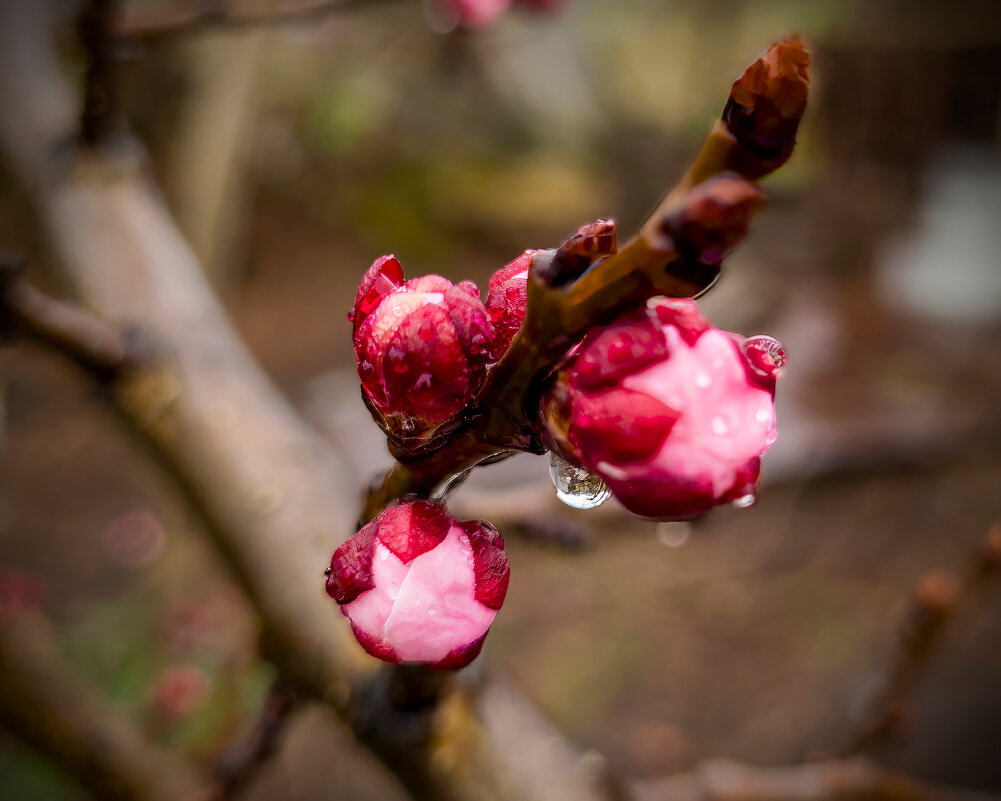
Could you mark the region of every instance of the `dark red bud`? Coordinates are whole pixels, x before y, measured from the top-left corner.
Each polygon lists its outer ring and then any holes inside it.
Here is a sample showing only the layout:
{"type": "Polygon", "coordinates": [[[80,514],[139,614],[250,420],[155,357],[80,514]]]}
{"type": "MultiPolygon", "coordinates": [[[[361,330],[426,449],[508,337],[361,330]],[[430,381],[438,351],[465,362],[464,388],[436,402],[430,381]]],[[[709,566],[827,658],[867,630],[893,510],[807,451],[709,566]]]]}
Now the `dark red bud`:
{"type": "Polygon", "coordinates": [[[550,260],[537,260],[535,276],[546,285],[556,287],[563,286],[575,280],[596,261],[617,251],[617,233],[614,219],[600,219],[582,226],[557,249],[550,260]]]}
{"type": "Polygon", "coordinates": [[[805,110],[809,91],[809,74],[810,56],[797,36],[774,44],[746,70],[742,77],[733,85],[722,119],[738,142],[753,153],[741,166],[741,172],[751,177],[758,177],[775,169],[787,160],[794,148],[798,127],[805,110]]]}
{"type": "Polygon", "coordinates": [[[677,252],[684,258],[710,265],[719,265],[746,235],[751,216],[765,205],[764,195],[757,187],[735,173],[720,173],[693,187],[688,193],[681,209],[669,214],[661,221],[659,232],[671,240],[677,252]]]}

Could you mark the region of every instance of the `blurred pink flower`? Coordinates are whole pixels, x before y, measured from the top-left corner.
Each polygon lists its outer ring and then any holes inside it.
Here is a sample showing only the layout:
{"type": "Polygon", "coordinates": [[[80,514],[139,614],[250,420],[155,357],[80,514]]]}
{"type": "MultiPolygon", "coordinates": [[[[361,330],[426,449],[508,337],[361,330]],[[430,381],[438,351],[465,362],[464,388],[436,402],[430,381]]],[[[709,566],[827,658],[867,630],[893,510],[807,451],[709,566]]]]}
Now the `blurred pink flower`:
{"type": "Polygon", "coordinates": [[[544,420],[552,448],[572,463],[600,476],[627,510],[653,518],[676,519],[698,516],[720,502],[752,503],[762,455],[775,441],[774,382],[785,361],[779,344],[767,337],[744,338],[715,328],[701,316],[694,301],[653,298],[645,308],[626,315],[610,325],[593,330],[558,376],[543,401],[544,420]]]}
{"type": "Polygon", "coordinates": [[[171,721],[180,719],[200,711],[207,703],[212,691],[212,681],[202,669],[192,666],[183,665],[164,668],[159,675],[154,687],[151,704],[154,713],[162,720],[171,721]]]}
{"type": "Polygon", "coordinates": [[[481,28],[491,24],[506,12],[511,4],[511,0],[440,0],[443,6],[454,15],[460,26],[471,28],[481,28]]]}
{"type": "Polygon", "coordinates": [[[334,552],[326,585],[327,593],[339,603],[361,645],[369,654],[388,662],[425,664],[438,669],[464,667],[478,655],[488,630],[507,593],[509,566],[500,534],[488,524],[476,521],[459,522],[450,517],[441,506],[420,500],[389,507],[334,552]]]}
{"type": "Polygon", "coordinates": [[[35,572],[10,568],[0,568],[0,617],[15,616],[28,612],[39,612],[49,597],[49,584],[42,576],[35,572]]]}

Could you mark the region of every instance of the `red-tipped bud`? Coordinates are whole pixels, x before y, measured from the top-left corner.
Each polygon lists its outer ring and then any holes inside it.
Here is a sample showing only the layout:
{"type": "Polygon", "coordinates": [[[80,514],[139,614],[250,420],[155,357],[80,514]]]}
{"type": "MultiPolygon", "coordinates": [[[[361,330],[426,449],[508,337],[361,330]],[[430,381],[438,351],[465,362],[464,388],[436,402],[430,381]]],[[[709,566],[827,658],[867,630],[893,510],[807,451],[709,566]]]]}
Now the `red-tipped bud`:
{"type": "Polygon", "coordinates": [[[680,210],[665,217],[660,223],[656,234],[657,238],[667,237],[669,241],[655,243],[660,249],[677,251],[683,257],[711,265],[719,265],[746,235],[751,216],[765,205],[764,194],[751,183],[734,173],[720,173],[693,187],[687,194],[684,205],[680,210]]]}
{"type": "Polygon", "coordinates": [[[774,44],[746,70],[742,77],[733,85],[722,119],[735,138],[758,157],[740,171],[754,178],[774,170],[788,159],[794,147],[798,126],[805,111],[809,89],[809,54],[797,36],[774,44]]]}
{"type": "Polygon", "coordinates": [[[519,330],[524,319],[527,302],[527,284],[532,258],[540,250],[526,250],[519,257],[494,273],[490,278],[486,306],[494,328],[495,335],[496,353],[498,357],[504,353],[519,330]]]}
{"type": "Polygon", "coordinates": [[[699,313],[694,301],[652,298],[645,309],[629,313],[612,324],[592,331],[569,363],[559,373],[543,401],[543,416],[551,447],[569,461],[601,477],[622,504],[636,514],[656,518],[686,518],[696,516],[721,503],[732,501],[744,506],[752,502],[762,454],[775,442],[774,382],[785,361],[776,341],[759,336],[748,340],[712,327],[699,313]]]}
{"type": "Polygon", "coordinates": [[[600,219],[582,226],[577,231],[561,244],[548,261],[543,261],[538,265],[536,274],[543,283],[552,287],[563,286],[575,280],[581,275],[595,262],[604,257],[615,253],[617,249],[617,232],[614,220],[608,219],[600,219]]]}
{"type": "Polygon", "coordinates": [[[378,259],[366,273],[359,289],[353,313],[355,354],[362,385],[371,403],[385,416],[390,425],[399,424],[401,431],[411,433],[429,430],[461,411],[478,390],[486,367],[494,352],[494,332],[475,285],[465,281],[457,286],[435,274],[405,281],[398,261],[390,255],[378,259]]]}
{"type": "Polygon", "coordinates": [[[437,669],[464,667],[479,654],[485,636],[504,600],[509,580],[509,565],[500,534],[488,524],[477,521],[457,522],[441,506],[420,500],[387,508],[333,553],[325,591],[338,602],[360,644],[370,654],[387,662],[424,664],[437,669]]]}

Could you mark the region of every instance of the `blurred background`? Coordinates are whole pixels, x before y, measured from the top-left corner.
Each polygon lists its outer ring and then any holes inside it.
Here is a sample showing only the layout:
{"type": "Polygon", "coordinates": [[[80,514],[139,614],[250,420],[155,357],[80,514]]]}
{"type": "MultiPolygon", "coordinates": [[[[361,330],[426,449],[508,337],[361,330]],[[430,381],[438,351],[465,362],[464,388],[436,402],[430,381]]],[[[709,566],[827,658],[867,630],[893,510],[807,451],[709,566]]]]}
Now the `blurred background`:
{"type": "MultiPolygon", "coordinates": [[[[421,2],[372,0],[306,23],[235,30],[207,27],[133,46],[122,63],[127,117],[147,147],[167,202],[218,288],[241,334],[275,380],[357,468],[359,488],[390,459],[360,400],[346,317],[362,272],[376,256],[393,251],[411,276],[432,272],[480,283],[526,248],[553,247],[586,220],[612,216],[627,236],[695,156],[734,79],[772,40],[799,32],[813,52],[814,90],[797,153],[765,186],[770,202],[704,304],[716,326],[780,338],[790,359],[779,389],[780,440],[767,458],[760,502],[751,510],[722,509],[692,524],[655,524],[631,518],[610,503],[589,513],[559,507],[542,458],[525,457],[482,471],[456,496],[457,513],[490,519],[508,535],[513,584],[486,648],[571,737],[607,756],[614,768],[654,777],[718,755],[760,764],[789,764],[837,746],[857,727],[893,653],[914,585],[931,571],[962,571],[1001,509],[1001,6],[992,0],[569,0],[549,14],[515,9],[487,30],[451,31],[421,2]]],[[[22,345],[1,352],[3,422],[0,474],[0,603],[42,606],[70,660],[165,742],[207,759],[253,719],[273,674],[257,656],[256,623],[232,578],[204,539],[180,492],[120,426],[93,389],[53,356],[22,345]]],[[[1001,588],[988,587],[963,606],[904,709],[901,728],[875,752],[887,764],[934,780],[1001,790],[1001,588]]],[[[403,795],[323,713],[309,710],[296,718],[279,753],[248,798],[395,800],[403,795]]],[[[0,733],[0,798],[68,800],[85,797],[60,771],[0,733]]],[[[35,281],[58,290],[22,192],[7,173],[0,174],[0,244],[28,252],[35,281]]],[[[193,7],[184,0],[133,0],[126,8],[153,17],[193,7]]],[[[65,68],[80,72],[80,56],[67,35],[65,68]]],[[[230,0],[233,11],[283,5],[230,0]]]]}

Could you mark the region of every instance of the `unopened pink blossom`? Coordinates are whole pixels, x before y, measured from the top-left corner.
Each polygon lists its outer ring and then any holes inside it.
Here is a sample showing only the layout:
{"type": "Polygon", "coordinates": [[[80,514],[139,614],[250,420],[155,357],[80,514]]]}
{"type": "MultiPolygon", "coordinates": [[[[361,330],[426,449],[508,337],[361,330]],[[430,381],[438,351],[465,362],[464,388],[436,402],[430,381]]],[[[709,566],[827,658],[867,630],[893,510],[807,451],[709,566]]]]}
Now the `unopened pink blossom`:
{"type": "Polygon", "coordinates": [[[359,288],[353,313],[355,355],[363,388],[370,402],[384,415],[399,417],[410,430],[430,428],[461,411],[478,389],[494,350],[493,328],[476,286],[469,281],[454,285],[442,276],[430,275],[406,281],[400,263],[392,256],[384,256],[375,261],[366,273],[359,288]]]}
{"type": "Polygon", "coordinates": [[[533,255],[541,251],[535,250],[526,250],[517,258],[494,273],[490,278],[486,306],[495,331],[496,350],[498,357],[507,349],[514,337],[518,333],[525,316],[527,301],[527,283],[533,255]]]}
{"type": "Polygon", "coordinates": [[[542,406],[551,445],[566,459],[601,477],[625,508],[644,517],[686,519],[704,513],[717,504],[753,496],[762,456],[777,438],[774,405],[775,380],[785,360],[775,340],[760,337],[749,340],[713,327],[701,316],[694,301],[653,298],[643,309],[627,314],[610,325],[593,330],[557,377],[542,406]]]}
{"type": "Polygon", "coordinates": [[[417,500],[387,508],[333,553],[326,588],[350,621],[355,636],[368,653],[388,662],[425,664],[438,669],[463,667],[477,657],[489,628],[505,598],[509,579],[509,566],[500,534],[488,524],[477,521],[459,522],[450,517],[440,505],[417,500]]]}

